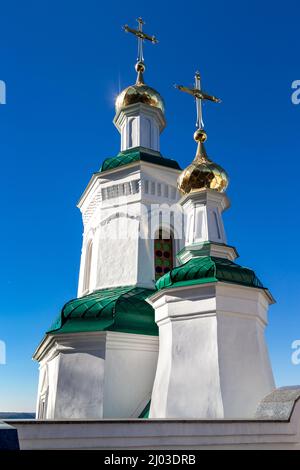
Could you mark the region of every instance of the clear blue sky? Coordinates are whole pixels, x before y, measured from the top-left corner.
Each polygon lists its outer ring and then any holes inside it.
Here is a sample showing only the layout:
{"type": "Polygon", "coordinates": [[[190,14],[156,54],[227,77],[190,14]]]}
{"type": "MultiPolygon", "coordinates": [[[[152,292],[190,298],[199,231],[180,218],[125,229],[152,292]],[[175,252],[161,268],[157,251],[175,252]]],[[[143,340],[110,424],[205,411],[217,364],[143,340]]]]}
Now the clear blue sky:
{"type": "Polygon", "coordinates": [[[299,241],[300,107],[291,103],[291,82],[300,78],[299,61],[299,1],[288,0],[283,3],[257,0],[246,1],[174,2],[151,1],[101,2],[97,0],[10,1],[1,3],[0,54],[0,79],[7,83],[7,105],[0,106],[1,206],[1,310],[0,339],[7,343],[7,366],[0,365],[0,411],[34,411],[39,366],[31,360],[32,353],[63,304],[76,294],[82,235],[81,216],[75,205],[92,173],[98,170],[103,159],[118,154],[120,138],[112,123],[114,97],[120,89],[135,81],[136,44],[132,37],[121,31],[121,24],[133,25],[137,16],[142,15],[147,23],[145,30],[156,34],[160,42],[157,46],[146,45],[146,80],[165,97],[168,126],[162,137],[162,154],[177,159],[183,167],[193,159],[195,149],[193,138],[195,111],[193,101],[173,88],[173,82],[191,84],[196,68],[201,71],[203,88],[223,99],[222,105],[206,104],[204,111],[208,135],[207,150],[212,158],[226,168],[232,179],[228,193],[233,205],[224,218],[229,242],[236,246],[241,256],[240,262],[254,269],[279,302],[271,308],[267,337],[277,385],[300,383],[300,366],[291,365],[291,342],[300,338],[299,302],[300,260],[299,241]]]}

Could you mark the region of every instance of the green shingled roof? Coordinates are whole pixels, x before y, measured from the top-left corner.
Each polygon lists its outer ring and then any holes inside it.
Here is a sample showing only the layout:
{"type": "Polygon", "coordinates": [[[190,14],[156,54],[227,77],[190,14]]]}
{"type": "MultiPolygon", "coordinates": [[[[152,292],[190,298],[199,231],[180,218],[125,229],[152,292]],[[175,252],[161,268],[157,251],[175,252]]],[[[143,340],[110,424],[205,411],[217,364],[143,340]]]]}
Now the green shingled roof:
{"type": "Polygon", "coordinates": [[[203,283],[220,281],[234,283],[251,287],[263,288],[262,284],[255,274],[255,272],[249,268],[243,267],[229,260],[215,257],[206,256],[192,258],[184,264],[173,269],[168,273],[161,277],[156,283],[157,290],[173,287],[203,283]]]}
{"type": "Polygon", "coordinates": [[[65,304],[59,316],[47,333],[65,333],[89,331],[113,331],[151,335],[158,335],[158,329],[154,319],[154,309],[144,300],[155,291],[152,290],[133,286],[126,286],[100,290],[79,298],[74,299],[65,304]]]}
{"type": "Polygon", "coordinates": [[[115,157],[105,159],[101,167],[100,172],[109,170],[135,162],[139,161],[143,161],[167,167],[179,170],[181,169],[178,163],[174,160],[162,157],[162,155],[158,152],[154,153],[148,152],[140,147],[136,147],[120,153],[115,157]]]}

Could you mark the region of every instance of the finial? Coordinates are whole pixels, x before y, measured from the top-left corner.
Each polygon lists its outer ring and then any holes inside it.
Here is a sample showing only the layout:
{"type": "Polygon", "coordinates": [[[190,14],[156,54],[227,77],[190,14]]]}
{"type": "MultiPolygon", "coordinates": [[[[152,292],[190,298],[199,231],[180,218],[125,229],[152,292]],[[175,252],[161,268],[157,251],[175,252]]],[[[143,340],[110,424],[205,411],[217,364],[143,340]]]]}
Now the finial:
{"type": "Polygon", "coordinates": [[[199,128],[195,131],[194,135],[194,139],[197,143],[197,149],[195,157],[195,161],[196,160],[200,162],[207,162],[209,161],[204,144],[204,143],[207,139],[207,135],[205,131],[204,130],[199,128]]]}
{"type": "Polygon", "coordinates": [[[143,26],[145,23],[141,17],[137,18],[138,26],[138,30],[130,28],[127,24],[123,26],[124,32],[129,32],[136,36],[138,40],[138,53],[137,62],[135,66],[135,70],[137,71],[137,76],[136,85],[143,85],[144,83],[143,74],[145,70],[145,66],[143,52],[143,44],[144,40],[148,40],[154,44],[158,43],[158,41],[154,35],[150,36],[143,31],[143,26]]]}
{"type": "Polygon", "coordinates": [[[145,65],[143,62],[139,61],[138,61],[135,66],[135,69],[137,73],[136,85],[142,85],[146,82],[144,82],[143,74],[145,70],[145,65]]]}

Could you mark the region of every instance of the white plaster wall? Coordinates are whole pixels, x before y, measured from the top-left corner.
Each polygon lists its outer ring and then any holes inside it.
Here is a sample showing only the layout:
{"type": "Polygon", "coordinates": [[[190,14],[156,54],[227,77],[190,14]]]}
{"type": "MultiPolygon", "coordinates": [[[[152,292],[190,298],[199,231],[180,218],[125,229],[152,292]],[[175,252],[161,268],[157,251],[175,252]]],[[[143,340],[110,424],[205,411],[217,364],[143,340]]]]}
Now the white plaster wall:
{"type": "Polygon", "coordinates": [[[299,399],[296,403],[290,420],[281,421],[252,420],[223,421],[183,420],[152,420],[146,419],[86,421],[63,422],[26,420],[20,421],[9,420],[9,424],[17,428],[21,450],[54,449],[103,449],[107,451],[117,449],[148,449],[188,449],[192,450],[199,449],[205,450],[210,449],[245,449],[300,450],[300,403],[299,399]]]}
{"type": "Polygon", "coordinates": [[[259,402],[265,396],[274,388],[274,382],[272,377],[270,364],[266,362],[266,351],[264,333],[264,327],[259,320],[253,319],[249,317],[218,313],[218,338],[220,378],[224,407],[224,418],[238,418],[253,417],[259,402]]]}
{"type": "Polygon", "coordinates": [[[96,286],[101,289],[113,286],[122,286],[133,285],[137,283],[137,269],[138,247],[139,220],[124,217],[111,220],[97,230],[101,231],[98,238],[99,248],[98,246],[97,277],[96,286]],[[118,238],[117,234],[121,236],[118,238]]]}
{"type": "Polygon", "coordinates": [[[168,417],[176,417],[197,418],[205,416],[208,419],[223,418],[224,414],[220,386],[217,338],[217,320],[215,315],[208,316],[186,321],[173,321],[172,370],[169,386],[169,394],[167,410],[168,417]]]}
{"type": "Polygon", "coordinates": [[[155,285],[154,259],[154,251],[153,244],[152,240],[140,238],[138,245],[139,254],[137,262],[137,280],[139,284],[153,289],[155,285]]]}
{"type": "Polygon", "coordinates": [[[202,243],[207,241],[226,244],[226,236],[222,219],[222,212],[224,209],[224,201],[222,198],[226,199],[226,196],[220,194],[218,198],[214,198],[210,199],[210,192],[195,193],[192,198],[186,202],[182,202],[183,207],[186,214],[187,225],[186,234],[186,245],[197,243],[202,243]]]}
{"type": "Polygon", "coordinates": [[[36,406],[36,417],[41,419],[43,418],[40,414],[40,399],[42,390],[46,387],[48,390],[48,383],[45,384],[45,380],[46,381],[48,382],[48,378],[46,377],[47,373],[47,366],[42,364],[40,364],[39,369],[38,389],[37,395],[36,406]]]}
{"type": "Polygon", "coordinates": [[[156,373],[152,393],[151,404],[149,416],[150,418],[154,418],[163,416],[167,416],[168,389],[172,367],[172,326],[170,322],[163,322],[160,327],[159,334],[159,352],[156,373]]]}
{"type": "MultiPolygon", "coordinates": [[[[154,269],[154,254],[153,240],[154,234],[158,231],[160,222],[159,217],[153,216],[153,212],[162,204],[170,206],[174,212],[177,206],[181,210],[177,204],[179,196],[175,191],[175,198],[170,188],[175,189],[178,171],[143,162],[132,168],[123,168],[93,182],[93,185],[86,195],[81,208],[84,214],[89,212],[91,203],[93,207],[93,213],[85,222],[78,291],[79,296],[84,295],[96,289],[137,284],[146,287],[153,288],[155,276],[154,269]],[[134,181],[140,181],[140,189],[138,193],[102,201],[97,195],[102,189],[111,185],[127,183],[134,181]],[[93,256],[91,266],[90,287],[88,291],[83,290],[86,255],[86,247],[91,239],[93,243],[93,256]],[[155,193],[144,194],[145,180],[155,184],[155,193]],[[161,194],[158,195],[157,185],[161,185],[161,194]],[[164,187],[168,186],[168,196],[165,196],[164,187]]],[[[184,241],[184,229],[183,224],[176,236],[174,252],[178,252],[184,241]]],[[[170,216],[165,223],[171,224],[170,216]]]]}
{"type": "Polygon", "coordinates": [[[165,119],[162,113],[159,109],[142,104],[137,103],[126,107],[119,112],[115,117],[114,122],[121,135],[121,150],[124,151],[130,148],[139,146],[156,151],[159,151],[160,143],[160,133],[165,126],[165,119]]]}
{"type": "Polygon", "coordinates": [[[158,353],[158,336],[153,336],[114,332],[103,332],[72,333],[59,335],[48,335],[38,349],[35,357],[41,362],[39,400],[41,391],[48,394],[48,407],[46,416],[38,416],[39,419],[85,419],[120,418],[138,417],[150,400],[156,368],[158,353]],[[49,371],[49,383],[44,381],[45,371],[49,371]]]}
{"type": "MultiPolygon", "coordinates": [[[[168,327],[163,323],[160,329],[160,356],[155,379],[155,384],[152,397],[153,402],[150,418],[203,418],[210,419],[223,418],[224,414],[220,386],[217,337],[217,321],[215,313],[200,317],[192,316],[180,321],[174,317],[168,327]],[[170,369],[166,375],[166,367],[170,369]]],[[[172,304],[168,304],[168,316],[172,316],[172,304]]]]}
{"type": "Polygon", "coordinates": [[[252,417],[260,400],[274,389],[275,385],[265,337],[265,329],[268,320],[267,314],[270,301],[264,291],[236,285],[226,285],[219,282],[217,289],[218,333],[221,381],[225,407],[225,416],[238,418],[243,417],[252,417]]]}
{"type": "Polygon", "coordinates": [[[203,419],[242,418],[253,418],[259,401],[275,387],[264,336],[264,330],[267,318],[266,311],[271,300],[263,290],[222,283],[204,285],[196,285],[159,292],[149,300],[155,308],[155,318],[159,327],[160,343],[158,364],[152,397],[151,418],[199,418],[203,419]],[[165,372],[167,363],[170,368],[165,372]]]}
{"type": "Polygon", "coordinates": [[[103,417],[103,394],[104,372],[104,351],[94,352],[96,351],[80,352],[74,352],[70,353],[60,353],[59,373],[57,386],[55,410],[55,418],[61,419],[66,418],[70,419],[91,418],[95,419],[103,417]]]}
{"type": "Polygon", "coordinates": [[[158,352],[158,337],[108,332],[105,365],[104,396],[104,403],[103,418],[119,418],[138,417],[150,399],[153,385],[157,362],[158,352]]]}
{"type": "Polygon", "coordinates": [[[53,419],[55,416],[56,397],[59,367],[59,363],[60,357],[56,356],[47,363],[46,365],[48,377],[48,388],[46,408],[46,419],[53,419]]]}

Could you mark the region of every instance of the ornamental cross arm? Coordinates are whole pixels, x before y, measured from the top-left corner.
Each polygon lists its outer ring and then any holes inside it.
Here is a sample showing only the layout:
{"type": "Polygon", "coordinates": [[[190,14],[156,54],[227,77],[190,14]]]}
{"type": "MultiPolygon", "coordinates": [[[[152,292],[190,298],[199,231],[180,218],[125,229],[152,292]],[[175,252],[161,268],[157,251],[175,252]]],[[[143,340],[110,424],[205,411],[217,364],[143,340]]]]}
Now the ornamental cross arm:
{"type": "Polygon", "coordinates": [[[143,31],[143,26],[145,23],[141,17],[140,16],[137,20],[138,24],[138,29],[134,29],[128,26],[127,24],[123,26],[123,30],[132,34],[137,38],[138,42],[138,56],[137,60],[142,63],[144,62],[143,51],[143,43],[146,39],[147,40],[154,44],[158,43],[158,42],[157,38],[153,35],[152,36],[147,34],[143,31]]]}
{"type": "Polygon", "coordinates": [[[195,86],[192,88],[181,85],[174,85],[177,89],[190,95],[194,97],[196,101],[196,109],[197,113],[196,126],[199,129],[203,129],[204,127],[202,112],[202,101],[208,100],[214,102],[219,103],[222,101],[215,96],[205,93],[201,88],[200,80],[200,76],[199,72],[196,72],[195,77],[195,86]]]}
{"type": "Polygon", "coordinates": [[[189,94],[193,96],[195,97],[193,98],[204,100],[208,100],[219,103],[221,102],[221,99],[220,99],[213,95],[210,95],[196,88],[191,88],[180,85],[175,84],[174,86],[181,91],[189,94]]]}
{"type": "Polygon", "coordinates": [[[151,36],[142,31],[136,30],[132,28],[130,28],[127,24],[123,26],[123,28],[125,32],[129,32],[133,34],[138,38],[144,40],[146,39],[147,40],[155,44],[159,42],[158,41],[157,38],[153,35],[151,36]]]}

